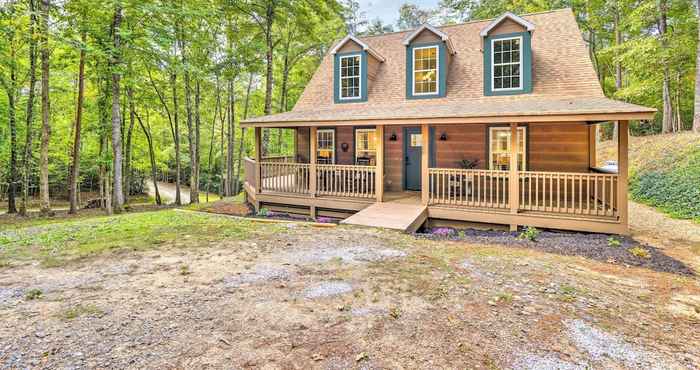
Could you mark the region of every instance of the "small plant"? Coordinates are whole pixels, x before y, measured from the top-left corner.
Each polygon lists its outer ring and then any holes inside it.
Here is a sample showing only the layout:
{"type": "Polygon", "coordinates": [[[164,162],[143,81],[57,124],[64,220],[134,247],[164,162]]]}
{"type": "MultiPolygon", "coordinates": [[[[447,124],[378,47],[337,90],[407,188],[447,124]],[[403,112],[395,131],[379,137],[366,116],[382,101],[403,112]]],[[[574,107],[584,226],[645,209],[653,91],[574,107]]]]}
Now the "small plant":
{"type": "Polygon", "coordinates": [[[479,159],[463,159],[461,160],[460,160],[459,164],[462,169],[475,169],[479,163],[479,159]]]}
{"type": "Polygon", "coordinates": [[[455,233],[454,229],[447,227],[437,227],[431,229],[431,234],[435,235],[444,236],[449,236],[455,233]]]}
{"type": "Polygon", "coordinates": [[[393,307],[389,310],[389,314],[393,319],[397,320],[401,317],[402,313],[399,307],[393,307]]]}
{"type": "Polygon", "coordinates": [[[499,302],[510,303],[512,302],[514,298],[512,294],[508,292],[500,292],[496,297],[496,301],[499,302]]]}
{"type": "Polygon", "coordinates": [[[321,223],[331,223],[334,221],[331,218],[327,217],[320,216],[316,218],[316,222],[321,223]]]}
{"type": "Polygon", "coordinates": [[[265,208],[261,208],[257,213],[258,216],[266,217],[271,216],[272,212],[269,209],[265,208]]]}
{"type": "Polygon", "coordinates": [[[79,304],[60,313],[59,315],[62,319],[67,320],[72,320],[77,318],[81,316],[99,316],[105,313],[100,309],[94,305],[90,304],[86,305],[81,305],[79,304]]]}
{"type": "Polygon", "coordinates": [[[628,250],[631,254],[637,257],[646,259],[651,258],[651,256],[649,252],[645,249],[639,246],[634,247],[628,250]]]}
{"type": "Polygon", "coordinates": [[[187,276],[187,275],[191,274],[191,272],[188,265],[181,265],[179,269],[179,274],[183,276],[187,276]]]}
{"type": "Polygon", "coordinates": [[[521,239],[526,239],[532,242],[536,242],[538,240],[536,240],[540,232],[537,228],[531,226],[527,226],[519,235],[518,238],[521,239]]]}
{"type": "Polygon", "coordinates": [[[458,230],[458,236],[460,239],[464,239],[466,235],[465,231],[464,230],[460,230],[459,232],[458,230]]]}
{"type": "Polygon", "coordinates": [[[28,290],[25,295],[25,299],[28,300],[33,300],[41,298],[41,297],[43,294],[43,292],[39,289],[34,288],[29,290],[28,290]]]}
{"type": "Polygon", "coordinates": [[[612,236],[607,239],[607,243],[609,247],[617,248],[621,246],[621,242],[620,240],[612,236]]]}

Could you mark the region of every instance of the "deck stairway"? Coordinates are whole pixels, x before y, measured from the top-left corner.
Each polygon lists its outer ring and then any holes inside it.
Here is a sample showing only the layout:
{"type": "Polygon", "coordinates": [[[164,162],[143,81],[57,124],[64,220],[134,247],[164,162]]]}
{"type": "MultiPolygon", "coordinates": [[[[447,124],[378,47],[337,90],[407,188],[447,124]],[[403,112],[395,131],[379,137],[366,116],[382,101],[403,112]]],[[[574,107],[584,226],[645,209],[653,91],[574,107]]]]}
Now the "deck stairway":
{"type": "Polygon", "coordinates": [[[428,214],[427,207],[419,204],[409,204],[398,202],[383,202],[376,203],[340,222],[345,224],[376,227],[400,230],[406,232],[414,232],[426,221],[428,214]]]}

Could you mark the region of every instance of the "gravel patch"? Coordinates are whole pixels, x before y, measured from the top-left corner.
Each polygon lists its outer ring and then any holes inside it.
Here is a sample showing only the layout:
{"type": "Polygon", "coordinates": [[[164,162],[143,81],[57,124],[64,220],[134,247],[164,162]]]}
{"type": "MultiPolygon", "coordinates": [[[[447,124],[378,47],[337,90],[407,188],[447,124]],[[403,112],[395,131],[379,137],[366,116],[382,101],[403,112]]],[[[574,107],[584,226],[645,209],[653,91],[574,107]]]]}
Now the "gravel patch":
{"type": "Polygon", "coordinates": [[[225,289],[235,289],[240,287],[246,285],[270,281],[286,281],[290,279],[292,274],[291,272],[285,269],[268,266],[256,266],[253,271],[241,273],[237,275],[224,277],[223,282],[225,289]]]}
{"type": "Polygon", "coordinates": [[[667,272],[685,275],[694,275],[693,270],[684,263],[665,254],[660,250],[648,244],[642,244],[632,238],[617,236],[611,237],[619,241],[619,246],[609,246],[610,235],[604,234],[542,231],[537,236],[535,242],[520,238],[518,232],[509,232],[469,229],[459,230],[444,228],[437,228],[433,230],[426,230],[416,235],[423,238],[438,240],[466,241],[471,243],[535,249],[550,253],[571,256],[579,256],[610,263],[621,264],[648,268],[656,271],[667,272]],[[635,256],[629,250],[633,248],[642,248],[648,252],[648,258],[635,256]]]}
{"type": "Polygon", "coordinates": [[[10,305],[15,303],[22,299],[24,294],[24,290],[20,288],[4,288],[0,287],[0,305],[10,305]]]}
{"type": "Polygon", "coordinates": [[[303,296],[308,299],[314,299],[328,297],[345,294],[350,292],[354,289],[352,287],[349,283],[338,281],[334,281],[330,282],[324,282],[311,287],[304,290],[303,296]]]}
{"type": "Polygon", "coordinates": [[[581,320],[568,320],[565,323],[569,335],[574,344],[580,349],[588,353],[593,361],[599,362],[603,362],[608,359],[621,363],[630,368],[659,369],[668,369],[670,364],[665,361],[661,356],[638,347],[627,342],[620,338],[596,328],[581,320]]]}
{"type": "Polygon", "coordinates": [[[334,246],[322,245],[315,248],[290,253],[286,258],[293,263],[325,263],[334,260],[339,260],[344,263],[358,263],[375,262],[395,258],[403,258],[408,254],[400,250],[371,246],[336,247],[334,246]]]}
{"type": "Polygon", "coordinates": [[[387,314],[388,310],[383,308],[375,307],[360,307],[358,308],[351,308],[350,312],[352,316],[360,317],[369,316],[379,316],[387,314]]]}
{"type": "Polygon", "coordinates": [[[526,354],[518,359],[513,365],[511,369],[526,370],[584,370],[590,368],[589,366],[576,364],[562,360],[552,354],[548,354],[543,356],[534,354],[526,354]]]}

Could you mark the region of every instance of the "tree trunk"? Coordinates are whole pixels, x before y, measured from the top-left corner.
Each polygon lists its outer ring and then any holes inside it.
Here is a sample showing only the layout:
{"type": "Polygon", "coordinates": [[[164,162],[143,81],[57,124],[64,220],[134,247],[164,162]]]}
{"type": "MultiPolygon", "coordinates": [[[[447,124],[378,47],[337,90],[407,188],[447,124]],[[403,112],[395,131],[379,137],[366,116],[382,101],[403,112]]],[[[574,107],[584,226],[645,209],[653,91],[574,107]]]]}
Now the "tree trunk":
{"type": "Polygon", "coordinates": [[[200,163],[200,139],[201,117],[200,113],[201,93],[201,89],[200,82],[198,79],[195,83],[195,125],[194,129],[195,139],[195,155],[194,178],[194,197],[192,197],[191,202],[195,199],[195,203],[199,203],[199,192],[200,172],[201,168],[200,163]]]}
{"type": "MultiPolygon", "coordinates": [[[[242,162],[243,153],[243,149],[245,145],[245,128],[241,128],[241,133],[239,141],[239,146],[236,170],[235,183],[235,194],[239,194],[241,190],[239,186],[240,182],[240,177],[242,162]]],[[[250,73],[246,94],[244,105],[243,120],[247,119],[249,107],[250,95],[251,90],[253,81],[253,75],[254,74],[250,73]]]]}
{"type": "Polygon", "coordinates": [[[699,12],[698,17],[698,38],[696,54],[696,74],[695,85],[694,106],[693,129],[696,133],[700,133],[700,0],[697,0],[697,7],[699,12]]]}
{"type": "MultiPolygon", "coordinates": [[[[144,134],[147,140],[148,145],[149,149],[149,156],[151,167],[151,171],[152,181],[154,186],[155,192],[155,200],[157,205],[161,205],[162,203],[157,183],[157,168],[155,160],[155,155],[154,151],[152,138],[150,132],[150,127],[148,130],[138,115],[135,111],[136,110],[132,110],[133,114],[135,115],[144,134]]],[[[147,118],[148,120],[148,113],[147,118]]]]}
{"type": "Polygon", "coordinates": [[[133,97],[133,87],[127,87],[127,102],[129,109],[129,124],[126,135],[125,152],[124,179],[124,202],[128,204],[128,198],[130,195],[131,182],[132,180],[131,176],[132,168],[131,164],[132,158],[132,140],[133,130],[135,123],[135,107],[133,97]]]}
{"type": "Polygon", "coordinates": [[[211,190],[212,164],[213,152],[215,136],[217,117],[219,113],[220,105],[220,88],[217,75],[216,86],[216,98],[215,111],[213,117],[211,128],[210,147],[209,146],[208,160],[206,194],[206,201],[209,202],[209,194],[211,190]]]}
{"type": "Polygon", "coordinates": [[[49,173],[48,166],[49,146],[51,131],[50,123],[49,76],[50,69],[49,62],[49,47],[48,43],[49,23],[49,16],[50,0],[41,0],[42,4],[41,9],[42,27],[41,36],[41,58],[42,80],[41,90],[42,92],[42,129],[40,159],[40,184],[41,212],[44,216],[52,214],[50,202],[49,187],[49,173]]]}
{"type": "MultiPolygon", "coordinates": [[[[619,4],[616,4],[614,11],[614,26],[615,44],[618,48],[622,43],[622,35],[620,21],[620,13],[619,4]]],[[[619,91],[622,87],[622,65],[620,61],[616,59],[615,64],[615,83],[616,91],[619,91]]],[[[617,122],[613,122],[613,130],[612,139],[615,144],[617,142],[618,134],[618,128],[619,126],[617,122]]],[[[617,51],[615,56],[617,57],[617,51]]]]}
{"type": "Polygon", "coordinates": [[[112,124],[113,178],[113,184],[112,188],[113,196],[113,211],[119,214],[122,210],[124,202],[122,183],[122,154],[121,129],[120,82],[121,76],[118,69],[121,62],[120,57],[121,52],[120,47],[121,40],[120,35],[120,29],[122,18],[122,12],[121,5],[116,5],[112,27],[113,45],[114,49],[110,65],[112,76],[112,124]]]}
{"type": "MultiPolygon", "coordinates": [[[[17,80],[17,70],[16,47],[15,33],[14,29],[10,29],[9,44],[10,42],[10,60],[8,61],[10,72],[10,78],[9,85],[5,86],[8,99],[8,117],[10,140],[10,151],[8,181],[8,213],[11,214],[17,213],[16,203],[15,199],[16,195],[16,188],[18,180],[17,171],[17,131],[16,112],[17,80]]],[[[14,16],[14,2],[7,5],[12,8],[10,12],[14,16]]]]}
{"type": "Polygon", "coordinates": [[[175,147],[176,175],[176,195],[175,204],[179,206],[182,205],[181,196],[181,171],[180,148],[179,122],[178,115],[179,108],[177,96],[177,76],[175,71],[173,71],[170,78],[173,97],[173,114],[174,128],[173,135],[175,147]]]}
{"type": "Polygon", "coordinates": [[[69,214],[76,214],[79,207],[78,203],[79,183],[80,154],[81,140],[82,115],[84,96],[84,89],[85,53],[86,33],[83,31],[81,38],[82,43],[81,47],[79,64],[78,85],[78,94],[74,130],[74,139],[72,153],[72,161],[70,169],[69,182],[69,195],[70,205],[69,214]]]}
{"type": "MultiPolygon", "coordinates": [[[[266,86],[265,97],[264,114],[268,115],[272,114],[272,100],[273,78],[273,50],[274,46],[273,33],[273,25],[275,13],[275,7],[274,2],[269,1],[266,10],[265,27],[264,32],[266,40],[266,86]]],[[[270,142],[270,137],[269,130],[263,129],[262,142],[262,154],[265,154],[270,142]]]]}
{"type": "MultiPolygon", "coordinates": [[[[662,127],[662,133],[669,133],[673,131],[673,110],[671,98],[670,83],[670,69],[667,61],[662,59],[663,73],[663,84],[662,88],[663,92],[663,104],[662,127]]],[[[663,49],[668,49],[667,32],[667,15],[668,7],[667,0],[659,0],[659,12],[660,16],[659,21],[659,35],[661,39],[661,44],[663,49]]]]}
{"type": "Polygon", "coordinates": [[[233,158],[235,135],[235,98],[234,83],[233,78],[230,78],[228,82],[228,90],[229,90],[227,107],[228,111],[227,118],[227,146],[226,169],[226,181],[227,185],[226,190],[226,196],[230,196],[233,195],[233,158]]]}
{"type": "Polygon", "coordinates": [[[184,71],[185,98],[186,120],[188,134],[188,138],[190,162],[190,203],[198,203],[198,196],[195,182],[196,180],[196,155],[197,149],[195,146],[196,141],[194,129],[191,92],[189,66],[187,65],[185,41],[182,38],[182,30],[180,30],[180,38],[179,42],[181,55],[181,60],[183,65],[184,71]]]}
{"type": "Polygon", "coordinates": [[[36,0],[29,0],[30,21],[29,28],[29,79],[30,77],[26,114],[25,144],[24,153],[22,161],[23,166],[22,181],[23,186],[22,197],[22,201],[20,207],[20,214],[26,217],[27,211],[27,207],[29,192],[29,175],[31,167],[31,161],[33,134],[34,103],[36,90],[36,42],[35,34],[36,16],[36,0]]]}

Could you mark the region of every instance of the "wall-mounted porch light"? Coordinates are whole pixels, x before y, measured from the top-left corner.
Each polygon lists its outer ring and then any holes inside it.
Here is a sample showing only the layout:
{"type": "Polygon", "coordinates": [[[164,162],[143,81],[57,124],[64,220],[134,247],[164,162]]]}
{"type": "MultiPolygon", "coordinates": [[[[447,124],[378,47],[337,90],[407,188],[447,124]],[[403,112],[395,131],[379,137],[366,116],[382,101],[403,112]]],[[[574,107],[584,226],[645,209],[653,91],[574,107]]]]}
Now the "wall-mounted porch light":
{"type": "Polygon", "coordinates": [[[447,134],[444,132],[443,132],[440,137],[439,140],[442,141],[447,141],[447,134]]]}
{"type": "Polygon", "coordinates": [[[397,141],[397,136],[395,132],[393,132],[390,136],[389,140],[392,141],[397,141]]]}

